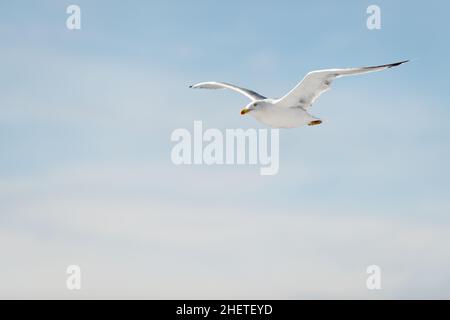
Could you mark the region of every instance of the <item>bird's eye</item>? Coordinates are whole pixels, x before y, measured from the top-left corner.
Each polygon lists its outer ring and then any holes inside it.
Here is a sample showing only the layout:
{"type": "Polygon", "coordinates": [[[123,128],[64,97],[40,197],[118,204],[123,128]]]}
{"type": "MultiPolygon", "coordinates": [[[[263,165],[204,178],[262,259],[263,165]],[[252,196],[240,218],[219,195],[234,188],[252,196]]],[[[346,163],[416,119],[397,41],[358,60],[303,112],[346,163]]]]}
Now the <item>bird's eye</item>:
{"type": "Polygon", "coordinates": [[[253,106],[256,107],[257,105],[257,103],[254,103],[253,106]]]}

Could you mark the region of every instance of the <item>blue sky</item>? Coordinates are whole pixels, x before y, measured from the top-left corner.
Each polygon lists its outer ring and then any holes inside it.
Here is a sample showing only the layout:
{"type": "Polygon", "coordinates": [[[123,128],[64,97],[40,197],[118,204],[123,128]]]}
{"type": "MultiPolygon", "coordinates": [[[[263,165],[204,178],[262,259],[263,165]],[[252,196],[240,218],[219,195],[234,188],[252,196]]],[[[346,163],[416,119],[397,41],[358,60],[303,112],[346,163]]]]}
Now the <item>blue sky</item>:
{"type": "Polygon", "coordinates": [[[297,1],[158,2],[134,1],[132,5],[115,1],[18,1],[0,3],[0,56],[2,63],[0,82],[0,247],[6,260],[2,265],[0,297],[9,297],[270,298],[445,298],[450,294],[449,177],[449,112],[447,17],[449,6],[444,2],[414,4],[404,1],[361,1],[301,3],[297,1]],[[265,128],[253,119],[239,115],[239,111],[247,102],[245,98],[227,91],[204,92],[187,89],[189,84],[210,80],[225,81],[248,87],[268,96],[280,96],[292,88],[308,71],[323,68],[348,67],[382,64],[407,59],[414,60],[398,68],[374,74],[340,79],[313,106],[312,113],[325,121],[321,126],[281,131],[280,174],[270,177],[259,176],[256,166],[174,166],[170,160],[170,133],[177,128],[192,128],[194,120],[202,120],[206,128],[265,128]],[[75,293],[65,290],[65,267],[70,264],[79,264],[83,271],[83,290],[75,293]],[[365,268],[372,263],[380,265],[383,271],[383,291],[373,292],[365,289],[365,268]],[[79,4],[82,14],[82,30],[69,32],[65,26],[67,5],[79,4]],[[371,31],[366,28],[366,8],[372,3],[381,6],[382,30],[371,31]]]}

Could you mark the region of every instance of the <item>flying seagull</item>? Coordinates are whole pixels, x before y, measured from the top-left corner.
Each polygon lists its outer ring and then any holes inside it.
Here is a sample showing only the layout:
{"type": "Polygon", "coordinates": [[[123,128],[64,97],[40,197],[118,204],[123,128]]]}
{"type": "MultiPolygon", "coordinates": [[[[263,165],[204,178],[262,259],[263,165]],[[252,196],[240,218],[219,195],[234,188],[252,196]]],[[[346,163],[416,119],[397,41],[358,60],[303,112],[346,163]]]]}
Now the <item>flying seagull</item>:
{"type": "Polygon", "coordinates": [[[310,126],[321,124],[323,122],[309,113],[309,109],[319,96],[329,89],[333,80],[340,77],[379,71],[398,66],[409,61],[409,60],[399,62],[376,66],[356,68],[334,69],[320,70],[309,72],[300,83],[284,96],[278,99],[271,98],[267,98],[251,90],[222,82],[203,82],[190,86],[190,88],[215,89],[229,89],[241,93],[251,100],[249,104],[241,110],[241,115],[249,114],[259,121],[274,128],[293,128],[308,124],[310,126]]]}

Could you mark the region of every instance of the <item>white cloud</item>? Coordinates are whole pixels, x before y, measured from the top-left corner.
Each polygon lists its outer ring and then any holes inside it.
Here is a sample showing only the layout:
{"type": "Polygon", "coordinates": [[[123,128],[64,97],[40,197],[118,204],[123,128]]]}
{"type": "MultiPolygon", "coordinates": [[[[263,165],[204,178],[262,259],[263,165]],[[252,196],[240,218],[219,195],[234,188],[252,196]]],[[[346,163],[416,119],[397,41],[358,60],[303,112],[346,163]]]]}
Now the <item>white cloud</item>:
{"type": "MultiPolygon", "coordinates": [[[[50,177],[43,177],[33,184],[24,183],[25,189],[15,187],[8,193],[17,202],[3,204],[0,249],[4,262],[0,279],[0,297],[59,298],[301,298],[445,298],[449,292],[441,284],[449,281],[450,249],[446,244],[450,241],[450,225],[405,216],[401,217],[384,212],[350,212],[341,207],[328,211],[307,206],[281,211],[269,205],[266,209],[252,210],[251,204],[238,208],[232,203],[191,202],[179,198],[175,182],[173,196],[165,200],[140,189],[133,195],[133,187],[142,183],[140,176],[131,170],[128,181],[124,170],[112,170],[107,173],[82,168],[72,174],[59,173],[50,177]],[[78,264],[82,267],[83,289],[76,293],[65,290],[65,267],[70,264],[78,264]],[[372,263],[381,266],[383,273],[383,290],[374,293],[365,288],[365,268],[372,263]],[[115,194],[113,182],[123,180],[123,187],[115,194]]],[[[213,193],[200,188],[206,198],[213,193]]],[[[245,192],[244,187],[237,186],[236,192],[245,192]]]]}

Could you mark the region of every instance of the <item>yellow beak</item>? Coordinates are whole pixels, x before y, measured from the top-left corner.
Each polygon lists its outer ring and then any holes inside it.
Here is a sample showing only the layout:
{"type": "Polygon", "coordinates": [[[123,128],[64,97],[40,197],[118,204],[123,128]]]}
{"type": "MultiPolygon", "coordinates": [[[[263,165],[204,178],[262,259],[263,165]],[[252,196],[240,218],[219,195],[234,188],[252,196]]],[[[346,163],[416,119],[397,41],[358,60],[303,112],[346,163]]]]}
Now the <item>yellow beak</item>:
{"type": "Polygon", "coordinates": [[[242,115],[244,115],[252,110],[245,108],[243,109],[242,109],[240,113],[242,115]]]}

